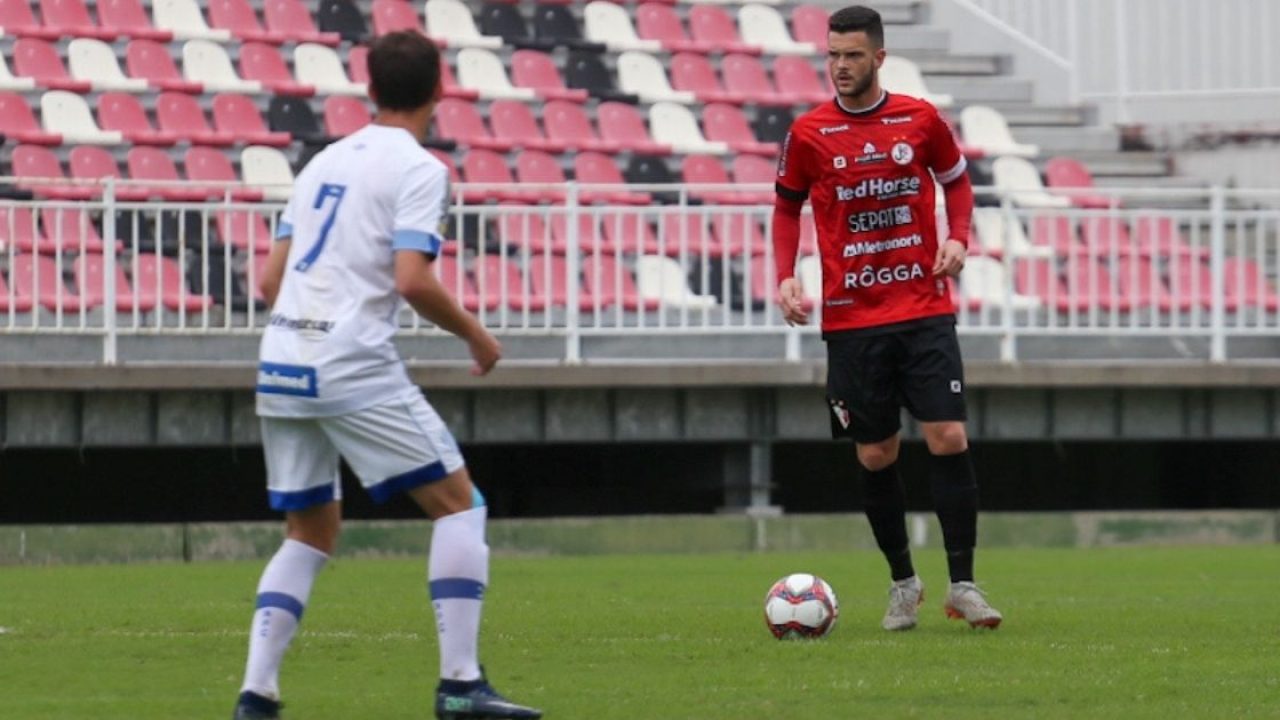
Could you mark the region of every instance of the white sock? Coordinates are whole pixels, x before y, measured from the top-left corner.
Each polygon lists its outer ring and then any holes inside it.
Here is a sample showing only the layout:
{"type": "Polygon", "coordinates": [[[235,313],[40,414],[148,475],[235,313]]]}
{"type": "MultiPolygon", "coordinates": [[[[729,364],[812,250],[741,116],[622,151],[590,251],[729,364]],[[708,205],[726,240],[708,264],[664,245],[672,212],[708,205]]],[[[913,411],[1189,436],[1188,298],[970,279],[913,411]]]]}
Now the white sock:
{"type": "Polygon", "coordinates": [[[428,570],[429,586],[436,617],[440,652],[440,678],[453,680],[473,680],[480,677],[477,648],[483,595],[488,582],[489,550],[485,540],[486,507],[482,506],[439,518],[434,523],[428,570]]]}
{"type": "Polygon", "coordinates": [[[295,633],[312,588],[314,580],[327,561],[328,555],[302,542],[286,539],[266,567],[258,585],[256,607],[251,628],[248,659],[242,689],[272,699],[279,699],[278,674],[283,656],[295,633]]]}

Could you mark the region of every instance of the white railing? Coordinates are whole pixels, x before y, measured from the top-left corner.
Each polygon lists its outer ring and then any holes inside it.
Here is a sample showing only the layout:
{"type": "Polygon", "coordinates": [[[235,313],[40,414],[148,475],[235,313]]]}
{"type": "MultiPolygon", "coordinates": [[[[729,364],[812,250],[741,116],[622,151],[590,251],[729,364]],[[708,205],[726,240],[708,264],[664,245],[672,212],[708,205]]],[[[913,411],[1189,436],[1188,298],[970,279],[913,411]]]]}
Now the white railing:
{"type": "MultiPolygon", "coordinates": [[[[554,338],[563,342],[559,360],[579,362],[584,337],[670,338],[709,335],[758,336],[781,342],[788,359],[798,359],[802,330],[787,327],[774,305],[774,268],[767,186],[626,186],[626,192],[669,196],[670,203],[585,205],[580,200],[621,189],[571,185],[558,187],[562,205],[466,204],[466,198],[531,190],[458,185],[447,249],[435,265],[450,288],[487,326],[504,335],[554,338]]],[[[1198,338],[1209,344],[1208,360],[1227,360],[1232,338],[1280,338],[1280,202],[1280,191],[1112,191],[1089,189],[1087,207],[1028,201],[1031,196],[979,188],[970,261],[953,294],[962,334],[997,338],[1006,361],[1019,358],[1018,342],[1031,337],[1198,338]]],[[[101,337],[103,363],[117,362],[117,341],[125,336],[257,335],[267,320],[267,310],[255,289],[281,206],[227,201],[185,204],[118,202],[110,183],[100,198],[88,202],[0,201],[0,335],[55,334],[101,337]]],[[[818,316],[820,267],[808,217],[798,270],[818,316]]],[[[407,310],[400,318],[406,337],[440,332],[407,310]]]]}
{"type": "Polygon", "coordinates": [[[1280,27],[1280,5],[1271,0],[945,0],[966,9],[1002,30],[1009,38],[1040,53],[1046,59],[1068,69],[1073,99],[1097,103],[1107,118],[1116,122],[1276,122],[1280,107],[1280,46],[1273,39],[1275,28],[1280,27]]]}

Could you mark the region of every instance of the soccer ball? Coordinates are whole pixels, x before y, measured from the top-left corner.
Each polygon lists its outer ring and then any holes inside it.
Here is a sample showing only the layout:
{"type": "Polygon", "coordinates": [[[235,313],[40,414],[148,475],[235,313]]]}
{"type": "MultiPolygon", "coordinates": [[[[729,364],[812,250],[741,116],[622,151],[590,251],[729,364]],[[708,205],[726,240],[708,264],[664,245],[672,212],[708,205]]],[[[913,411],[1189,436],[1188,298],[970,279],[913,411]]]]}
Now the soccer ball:
{"type": "Polygon", "coordinates": [[[764,611],[766,624],[774,636],[779,639],[798,638],[818,638],[826,636],[833,629],[839,614],[838,600],[830,585],[819,576],[803,573],[795,573],[779,579],[766,594],[764,611]]]}

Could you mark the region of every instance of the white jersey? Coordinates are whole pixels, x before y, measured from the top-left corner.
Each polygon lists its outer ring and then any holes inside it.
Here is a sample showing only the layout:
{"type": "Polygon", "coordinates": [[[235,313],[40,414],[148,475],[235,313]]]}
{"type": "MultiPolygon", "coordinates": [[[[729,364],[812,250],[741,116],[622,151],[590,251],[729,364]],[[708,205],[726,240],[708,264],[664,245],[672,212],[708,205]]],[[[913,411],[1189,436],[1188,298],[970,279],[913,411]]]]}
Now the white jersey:
{"type": "Polygon", "coordinates": [[[371,124],[318,153],[296,179],[291,198],[281,218],[277,237],[292,239],[282,283],[261,343],[257,388],[258,414],[277,417],[310,417],[340,415],[370,407],[413,387],[392,342],[402,300],[394,288],[394,252],[407,249],[438,255],[442,241],[441,226],[448,198],[448,170],[404,129],[371,124]]]}

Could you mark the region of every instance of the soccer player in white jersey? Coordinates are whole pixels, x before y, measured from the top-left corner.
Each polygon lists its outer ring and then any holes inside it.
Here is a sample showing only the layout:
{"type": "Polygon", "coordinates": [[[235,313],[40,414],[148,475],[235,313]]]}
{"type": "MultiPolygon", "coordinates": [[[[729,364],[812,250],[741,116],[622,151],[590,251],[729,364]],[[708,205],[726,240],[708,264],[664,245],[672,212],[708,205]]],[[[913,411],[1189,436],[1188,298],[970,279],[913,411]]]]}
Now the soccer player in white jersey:
{"type": "Polygon", "coordinates": [[[401,298],[423,317],[467,342],[477,375],[488,373],[500,359],[501,345],[444,288],[431,267],[443,243],[440,230],[449,194],[446,167],[421,147],[440,95],[440,56],[432,43],[417,33],[403,32],[380,37],[369,52],[370,96],[378,107],[373,123],[326,148],[299,174],[263,275],[262,288],[273,309],[261,345],[257,390],[271,506],[286,515],[286,539],[264,570],[258,586],[244,681],[233,718],[240,720],[280,718],[278,674],[282,658],[298,626],[316,577],[336,547],[341,523],[339,456],[345,459],[375,502],[406,492],[434,522],[427,573],[440,647],[440,678],[434,707],[438,718],[540,718],[541,712],[509,702],[489,686],[477,659],[478,632],[488,572],[485,499],[471,481],[454,438],[407,373],[392,343],[401,298]]]}

